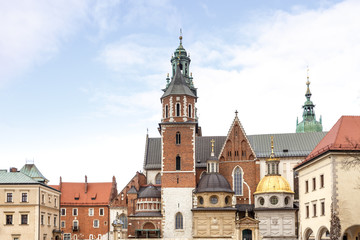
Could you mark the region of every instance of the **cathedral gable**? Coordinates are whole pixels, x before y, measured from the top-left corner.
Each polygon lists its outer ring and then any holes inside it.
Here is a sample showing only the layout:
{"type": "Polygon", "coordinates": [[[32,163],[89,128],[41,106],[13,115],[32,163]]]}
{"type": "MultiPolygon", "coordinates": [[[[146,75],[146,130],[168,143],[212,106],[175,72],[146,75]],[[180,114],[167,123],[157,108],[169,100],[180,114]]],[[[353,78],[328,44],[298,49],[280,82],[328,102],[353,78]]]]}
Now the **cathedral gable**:
{"type": "Polygon", "coordinates": [[[255,153],[251,146],[241,123],[236,114],[236,116],[231,126],[221,151],[219,157],[220,162],[225,161],[253,160],[256,159],[255,153]]]}

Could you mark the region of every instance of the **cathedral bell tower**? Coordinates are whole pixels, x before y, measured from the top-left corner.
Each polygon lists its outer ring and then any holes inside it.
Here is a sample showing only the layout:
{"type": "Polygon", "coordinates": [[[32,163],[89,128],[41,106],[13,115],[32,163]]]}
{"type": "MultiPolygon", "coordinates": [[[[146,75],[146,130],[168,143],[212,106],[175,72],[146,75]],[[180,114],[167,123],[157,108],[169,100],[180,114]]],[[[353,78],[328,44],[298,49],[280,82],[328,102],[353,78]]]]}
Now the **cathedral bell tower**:
{"type": "Polygon", "coordinates": [[[173,70],[173,74],[171,78],[167,77],[167,85],[161,98],[162,110],[162,118],[159,124],[159,129],[161,136],[161,152],[162,210],[163,219],[162,224],[163,238],[191,238],[192,224],[192,197],[196,184],[195,153],[195,136],[199,133],[195,105],[197,100],[196,89],[194,88],[191,75],[189,77],[189,69],[190,59],[182,45],[182,36],[180,36],[180,44],[171,60],[173,70]]]}

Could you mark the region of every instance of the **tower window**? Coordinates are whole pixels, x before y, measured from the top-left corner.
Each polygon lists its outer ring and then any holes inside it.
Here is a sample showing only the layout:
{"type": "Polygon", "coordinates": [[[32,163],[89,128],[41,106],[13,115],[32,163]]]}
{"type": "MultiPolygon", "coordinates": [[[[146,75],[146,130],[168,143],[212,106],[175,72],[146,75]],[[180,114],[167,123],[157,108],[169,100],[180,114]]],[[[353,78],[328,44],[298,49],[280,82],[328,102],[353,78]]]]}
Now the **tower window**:
{"type": "Polygon", "coordinates": [[[177,103],[176,106],[176,116],[179,117],[180,115],[180,103],[177,103]]]}
{"type": "Polygon", "coordinates": [[[181,158],[178,154],[176,157],[176,170],[181,170],[181,158]]]}
{"type": "Polygon", "coordinates": [[[192,116],[191,105],[189,105],[188,108],[188,115],[190,119],[192,116]]]}
{"type": "Polygon", "coordinates": [[[168,105],[166,105],[165,108],[165,118],[168,118],[168,105]]]}
{"type": "Polygon", "coordinates": [[[236,167],[234,171],[233,177],[234,185],[234,189],[235,195],[241,195],[243,194],[242,191],[243,184],[242,183],[243,178],[242,173],[242,169],[241,171],[240,167],[236,167]]]}
{"type": "Polygon", "coordinates": [[[175,229],[183,229],[183,217],[181,213],[179,211],[176,215],[175,220],[175,229]]]}
{"type": "Polygon", "coordinates": [[[178,146],[181,142],[181,136],[180,132],[177,132],[176,135],[176,143],[178,146]]]}

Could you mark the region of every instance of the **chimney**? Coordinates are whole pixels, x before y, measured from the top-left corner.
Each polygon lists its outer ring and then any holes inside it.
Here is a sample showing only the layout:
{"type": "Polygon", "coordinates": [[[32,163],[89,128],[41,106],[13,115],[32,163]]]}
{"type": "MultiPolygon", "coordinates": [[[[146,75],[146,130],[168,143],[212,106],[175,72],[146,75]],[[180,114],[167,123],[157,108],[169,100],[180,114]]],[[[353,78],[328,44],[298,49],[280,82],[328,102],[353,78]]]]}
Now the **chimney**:
{"type": "Polygon", "coordinates": [[[62,177],[60,175],[60,180],[59,187],[61,193],[62,187],[62,177]]]}
{"type": "Polygon", "coordinates": [[[11,167],[10,170],[10,172],[17,172],[17,168],[13,167],[11,167]]]}
{"type": "Polygon", "coordinates": [[[87,177],[85,174],[85,193],[87,193],[88,189],[87,177]]]}

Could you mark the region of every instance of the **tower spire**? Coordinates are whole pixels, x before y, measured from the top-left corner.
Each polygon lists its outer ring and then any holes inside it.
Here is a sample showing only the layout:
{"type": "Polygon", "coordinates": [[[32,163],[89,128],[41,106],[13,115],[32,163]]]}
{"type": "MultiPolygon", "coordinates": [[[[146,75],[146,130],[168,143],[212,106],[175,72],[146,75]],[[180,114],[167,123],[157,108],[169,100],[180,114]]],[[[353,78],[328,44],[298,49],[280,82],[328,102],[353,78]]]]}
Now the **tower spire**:
{"type": "Polygon", "coordinates": [[[305,95],[306,99],[306,100],[303,106],[303,120],[299,124],[297,120],[297,123],[296,132],[321,132],[322,130],[322,123],[317,121],[316,120],[314,108],[315,106],[311,100],[312,92],[311,94],[310,88],[309,71],[309,67],[307,67],[307,79],[306,83],[307,87],[305,95]]]}
{"type": "Polygon", "coordinates": [[[182,38],[183,38],[182,34],[182,30],[180,27],[180,34],[179,38],[180,42],[180,46],[182,46],[182,38]]]}

